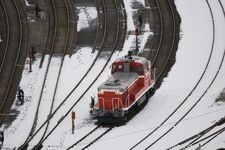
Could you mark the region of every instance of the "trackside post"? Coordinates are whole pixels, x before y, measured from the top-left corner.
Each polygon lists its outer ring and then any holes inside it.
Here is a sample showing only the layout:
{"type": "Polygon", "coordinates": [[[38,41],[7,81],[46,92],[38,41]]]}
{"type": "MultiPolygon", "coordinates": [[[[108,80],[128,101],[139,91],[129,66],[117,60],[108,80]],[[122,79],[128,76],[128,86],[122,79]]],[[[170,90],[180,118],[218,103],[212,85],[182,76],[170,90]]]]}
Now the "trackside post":
{"type": "Polygon", "coordinates": [[[76,119],[75,115],[76,115],[74,111],[73,110],[71,114],[72,122],[72,134],[74,134],[75,124],[75,117],[76,119]]]}

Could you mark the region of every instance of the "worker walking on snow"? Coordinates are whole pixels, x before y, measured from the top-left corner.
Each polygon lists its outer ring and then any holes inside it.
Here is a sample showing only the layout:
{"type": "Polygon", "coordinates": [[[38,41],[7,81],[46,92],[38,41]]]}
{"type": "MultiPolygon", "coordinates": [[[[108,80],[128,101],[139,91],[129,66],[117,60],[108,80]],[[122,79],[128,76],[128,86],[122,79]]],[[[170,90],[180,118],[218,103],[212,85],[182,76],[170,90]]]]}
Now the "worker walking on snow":
{"type": "Polygon", "coordinates": [[[19,87],[17,95],[18,100],[19,100],[21,105],[23,105],[24,101],[24,91],[19,87]]]}
{"type": "Polygon", "coordinates": [[[91,111],[89,112],[93,113],[93,109],[95,104],[95,97],[92,97],[91,95],[91,103],[89,105],[91,109],[91,111]]]}

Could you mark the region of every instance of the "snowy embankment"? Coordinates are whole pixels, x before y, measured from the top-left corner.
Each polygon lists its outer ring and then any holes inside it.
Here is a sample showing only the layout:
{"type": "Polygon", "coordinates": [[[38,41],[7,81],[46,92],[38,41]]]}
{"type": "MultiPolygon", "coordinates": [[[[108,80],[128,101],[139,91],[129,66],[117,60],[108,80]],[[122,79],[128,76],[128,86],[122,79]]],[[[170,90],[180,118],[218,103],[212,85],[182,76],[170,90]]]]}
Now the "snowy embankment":
{"type": "MultiPolygon", "coordinates": [[[[169,74],[164,80],[162,85],[151,99],[144,109],[125,125],[120,127],[116,127],[110,132],[93,145],[90,149],[129,149],[142,138],[160,125],[165,118],[178,106],[194,87],[204,70],[211,51],[213,31],[212,21],[209,9],[205,0],[175,0],[177,7],[182,19],[181,30],[181,38],[176,57],[176,62],[169,74]]],[[[206,128],[224,116],[225,112],[225,105],[213,103],[215,99],[224,88],[225,62],[215,81],[199,103],[188,116],[160,141],[154,145],[151,149],[165,149],[198,132],[206,128]]],[[[44,73],[46,68],[46,60],[42,69],[38,69],[39,59],[33,65],[33,72],[28,74],[28,64],[26,64],[22,79],[20,85],[25,91],[25,104],[20,106],[15,102],[13,109],[16,109],[19,113],[17,118],[10,127],[5,130],[5,142],[3,147],[8,148],[18,147],[25,139],[28,134],[34,115],[39,95],[44,73]]],[[[177,120],[197,101],[204,92],[215,75],[223,55],[225,46],[224,43],[225,23],[222,11],[217,1],[213,0],[208,0],[213,10],[215,25],[215,39],[214,48],[210,62],[205,75],[199,85],[180,109],[173,117],[148,139],[135,149],[143,149],[154,141],[168,129],[174,125],[177,120]]],[[[89,115],[89,108],[90,96],[94,95],[97,90],[97,86],[107,79],[110,72],[110,62],[106,70],[73,110],[76,111],[76,125],[75,134],[71,134],[71,116],[68,116],[54,132],[44,143],[44,149],[66,149],[95,126],[89,115]]],[[[91,53],[91,48],[86,47],[80,50],[70,58],[66,56],[58,89],[54,106],[55,109],[59,104],[74,87],[95,58],[96,53],[91,53]]],[[[56,114],[54,119],[50,123],[50,130],[83,92],[88,84],[93,80],[103,65],[107,61],[101,57],[96,63],[93,70],[87,76],[85,80],[71,96],[60,111],[56,114]]],[[[125,55],[128,49],[133,46],[135,38],[134,34],[127,37],[122,53],[116,52],[113,56],[111,61],[115,60],[117,57],[125,55]]],[[[225,145],[225,132],[205,147],[208,150],[215,149],[225,145]]],[[[134,30],[134,26],[132,16],[131,2],[126,1],[125,5],[127,13],[128,23],[128,30],[134,30]]],[[[80,12],[80,18],[86,18],[86,22],[89,18],[86,13],[95,14],[93,8],[87,8],[80,12]]],[[[145,40],[150,32],[140,37],[142,42],[140,45],[144,47],[145,40]]],[[[80,26],[80,30],[83,26],[88,27],[84,19],[80,26]]],[[[80,143],[79,147],[85,146],[85,143],[80,143]]],[[[224,7],[225,7],[225,2],[222,2],[224,7]]],[[[31,146],[36,144],[31,142],[31,146]]],[[[144,5],[144,1],[140,2],[144,5]]],[[[42,121],[37,123],[42,124],[42,121]]]]}

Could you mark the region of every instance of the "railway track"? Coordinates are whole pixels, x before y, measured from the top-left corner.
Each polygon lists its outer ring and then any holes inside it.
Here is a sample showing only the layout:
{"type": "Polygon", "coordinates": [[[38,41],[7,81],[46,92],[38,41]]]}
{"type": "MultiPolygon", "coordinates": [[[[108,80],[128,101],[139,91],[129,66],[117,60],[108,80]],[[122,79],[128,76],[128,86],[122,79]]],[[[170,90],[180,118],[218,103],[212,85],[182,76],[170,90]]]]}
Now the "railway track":
{"type": "MultiPolygon", "coordinates": [[[[167,149],[171,149],[179,145],[182,145],[190,141],[191,141],[190,143],[183,147],[184,148],[186,148],[194,146],[200,143],[201,142],[206,141],[205,143],[201,144],[201,147],[204,147],[206,145],[218,136],[225,131],[225,129],[224,127],[222,128],[202,139],[199,139],[214,128],[223,124],[225,119],[223,118],[221,119],[213,125],[201,132],[187,139],[186,140],[179,143],[167,149]]],[[[225,49],[223,55],[223,56],[217,71],[213,79],[209,85],[206,91],[209,90],[209,89],[218,75],[220,70],[221,70],[224,60],[225,54],[225,49]]],[[[220,6],[222,10],[224,18],[223,19],[225,23],[225,10],[223,5],[220,0],[218,0],[220,6]]],[[[210,5],[208,1],[207,2],[209,8],[210,10],[210,5]]],[[[211,13],[212,15],[212,11],[211,9],[211,13]]]]}
{"type": "MultiPolygon", "coordinates": [[[[90,131],[90,133],[89,133],[76,142],[71,146],[67,149],[70,149],[76,145],[81,141],[83,140],[88,136],[98,129],[99,128],[97,125],[97,127],[90,131]]],[[[171,52],[175,49],[173,49],[174,40],[173,40],[170,53],[173,53],[171,52]]],[[[92,142],[90,144],[83,148],[84,149],[88,147],[92,142]]],[[[94,140],[92,141],[95,142],[98,138],[98,137],[94,140]]],[[[169,55],[168,59],[169,59],[171,55],[169,55]]],[[[167,64],[169,60],[167,60],[167,63],[165,64],[167,64]]],[[[175,33],[174,34],[174,39],[175,37],[175,33]]],[[[164,69],[166,65],[165,65],[163,69],[164,69]]],[[[174,31],[175,32],[175,28],[174,31]]],[[[110,128],[109,130],[111,130],[110,128]]]]}
{"type": "MultiPolygon", "coordinates": [[[[72,145],[67,149],[69,149],[73,148],[73,147],[82,141],[88,136],[98,129],[100,127],[98,126],[92,130],[84,136],[79,140],[72,145]]],[[[162,37],[160,36],[160,40],[158,48],[158,52],[161,50],[159,50],[161,46],[162,37]]],[[[172,45],[170,51],[170,53],[172,53],[174,49],[173,48],[174,41],[173,39],[172,45]]],[[[165,69],[166,65],[167,63],[168,65],[168,62],[170,58],[171,55],[170,55],[167,60],[167,62],[165,64],[163,69],[161,70],[165,69]]],[[[155,55],[155,58],[154,62],[155,62],[158,56],[158,55],[159,54],[155,55]]],[[[173,36],[175,40],[175,26],[174,28],[174,36],[173,36]]],[[[161,30],[163,30],[162,27],[161,25],[161,30]]],[[[87,148],[88,147],[84,147],[83,149],[87,148]]],[[[162,32],[160,32],[160,34],[161,36],[162,32]]],[[[111,129],[112,128],[108,129],[111,130],[111,129]]],[[[162,20],[161,18],[160,20],[162,20]]],[[[161,73],[162,75],[162,72],[161,73]]]]}
{"type": "Polygon", "coordinates": [[[176,44],[179,39],[179,30],[178,23],[179,18],[177,16],[174,11],[173,4],[169,1],[162,1],[156,0],[154,1],[148,1],[153,19],[154,19],[154,24],[152,28],[153,32],[153,36],[151,39],[152,42],[150,43],[148,54],[143,52],[142,56],[146,57],[147,59],[151,60],[153,69],[154,68],[156,68],[155,75],[156,73],[156,88],[160,88],[161,82],[168,72],[173,64],[174,64],[174,59],[177,46],[176,44]],[[166,19],[166,18],[170,18],[171,19],[166,19]],[[170,12],[172,13],[168,13],[168,11],[170,12]]]}
{"type": "MultiPolygon", "coordinates": [[[[59,119],[57,123],[54,127],[45,138],[42,142],[43,143],[47,138],[56,128],[65,118],[71,111],[73,108],[73,107],[77,105],[77,104],[83,97],[86,93],[92,86],[102,73],[108,64],[115,50],[117,44],[119,31],[120,31],[119,26],[120,26],[118,14],[116,12],[117,20],[117,25],[116,38],[115,43],[113,43],[112,47],[112,51],[108,59],[107,60],[106,64],[104,66],[101,70],[100,72],[94,80],[88,87],[85,91],[78,99],[74,104],[67,112],[62,118],[59,119]]],[[[109,20],[106,19],[107,13],[107,11],[105,11],[106,15],[105,16],[105,20],[107,20],[106,22],[109,22],[109,20]]],[[[102,43],[101,50],[104,46],[105,38],[102,43]]],[[[103,8],[104,7],[106,7],[104,1],[102,1],[103,8]]],[[[116,2],[114,1],[112,1],[116,6],[117,8],[116,2]]],[[[104,10],[107,10],[107,8],[104,8],[104,10]]],[[[106,42],[106,45],[108,45],[108,42],[106,42]]],[[[105,30],[108,31],[108,30],[109,29],[105,30]]],[[[108,34],[110,33],[105,33],[108,34]]],[[[103,53],[104,55],[104,50],[103,53]]],[[[107,24],[106,26],[108,26],[107,24]]]]}
{"type": "MultiPolygon", "coordinates": [[[[80,144],[80,146],[85,145],[85,143],[85,141],[82,145],[81,141],[82,142],[86,139],[92,135],[92,137],[94,133],[95,134],[96,131],[100,129],[103,129],[103,127],[99,126],[97,126],[89,132],[87,134],[77,141],[72,145],[68,148],[66,149],[68,150],[73,148],[77,145],[80,144]]],[[[97,135],[94,136],[94,138],[92,138],[91,142],[86,142],[87,143],[89,143],[87,145],[82,148],[81,149],[83,150],[89,147],[97,141],[103,136],[109,132],[114,128],[112,127],[105,127],[106,129],[102,132],[100,134],[98,133],[99,134],[96,133],[97,135]]],[[[76,148],[77,150],[77,147],[76,148]]]]}
{"type": "Polygon", "coordinates": [[[97,126],[89,132],[84,136],[77,141],[68,148],[67,149],[67,150],[71,149],[78,144],[84,140],[90,135],[98,129],[101,127],[99,126],[97,126]]]}
{"type": "MultiPolygon", "coordinates": [[[[8,114],[10,111],[12,103],[13,103],[17,88],[15,85],[18,85],[19,79],[21,78],[21,74],[23,69],[23,64],[25,63],[25,59],[27,52],[26,53],[27,45],[27,38],[28,40],[27,27],[26,20],[24,14],[20,11],[23,10],[20,2],[13,0],[9,2],[7,0],[7,3],[2,0],[1,0],[1,4],[4,9],[4,10],[6,17],[7,30],[6,44],[4,52],[3,60],[1,63],[0,83],[1,87],[0,93],[1,101],[0,108],[0,112],[4,114],[8,114]],[[17,24],[17,27],[15,27],[15,24],[17,24]]],[[[1,126],[5,121],[6,123],[7,116],[0,116],[0,120],[1,126]]]]}
{"type": "Polygon", "coordinates": [[[220,134],[225,131],[225,127],[222,128],[205,137],[206,138],[202,138],[205,135],[215,128],[224,124],[225,122],[225,117],[222,118],[211,126],[196,134],[184,140],[173,146],[167,149],[169,150],[179,146],[183,145],[187,143],[187,145],[183,147],[182,148],[182,149],[186,149],[200,143],[201,142],[206,140],[209,139],[209,140],[202,145],[202,146],[207,145],[205,144],[209,142],[208,141],[210,141],[220,134]],[[202,139],[200,139],[201,137],[202,139]],[[189,144],[188,142],[189,142],[190,142],[189,144]]]}
{"type": "MultiPolygon", "coordinates": [[[[93,85],[103,72],[108,64],[112,56],[115,51],[118,40],[118,36],[120,31],[120,21],[119,16],[116,11],[117,23],[116,33],[115,37],[115,41],[112,45],[112,51],[109,57],[108,57],[106,62],[104,66],[93,81],[87,88],[73,105],[73,106],[69,108],[69,109],[63,117],[59,119],[57,123],[54,127],[45,138],[42,142],[43,143],[48,137],[48,136],[52,134],[52,133],[57,127],[65,118],[78,103],[88,91],[93,85]]],[[[106,23],[105,21],[106,31],[105,36],[107,37],[106,35],[112,33],[107,33],[108,31],[108,23],[111,21],[107,19],[107,6],[105,4],[106,2],[104,1],[102,1],[103,9],[105,12],[105,18],[104,16],[106,23]]],[[[108,46],[109,42],[108,44],[107,40],[103,39],[100,50],[101,49],[108,46]],[[105,41],[106,42],[106,46],[105,43],[105,41]]],[[[114,1],[110,1],[115,5],[116,10],[118,10],[116,1],[112,0],[114,1]]],[[[103,55],[105,52],[106,51],[103,51],[103,55]]],[[[108,1],[107,1],[108,4],[110,2],[108,1]]],[[[105,132],[104,134],[106,134],[105,132]]],[[[99,139],[98,137],[97,139],[99,139]]],[[[97,141],[96,139],[95,141],[97,141]]],[[[94,143],[93,141],[92,143],[94,143]]],[[[111,6],[112,8],[112,5],[111,6]]]]}
{"type": "MultiPolygon", "coordinates": [[[[58,2],[52,1],[51,0],[54,17],[54,30],[52,42],[50,50],[50,55],[48,59],[47,67],[43,81],[42,87],[40,92],[40,96],[38,100],[38,103],[36,111],[35,116],[31,130],[26,140],[22,146],[18,149],[22,149],[28,146],[27,141],[29,138],[33,133],[34,132],[36,127],[39,126],[40,120],[37,116],[42,116],[41,119],[47,119],[50,114],[52,113],[55,100],[56,93],[61,73],[65,55],[66,55],[68,47],[68,42],[70,34],[70,21],[69,23],[70,17],[69,8],[66,0],[62,1],[56,1],[58,2]],[[56,38],[62,36],[61,34],[62,34],[59,30],[60,26],[61,28],[66,27],[66,34],[64,40],[64,45],[62,49],[62,54],[63,54],[59,63],[59,67],[55,70],[58,70],[58,73],[53,84],[54,84],[54,88],[51,87],[47,90],[52,89],[50,92],[52,94],[51,98],[45,94],[49,92],[45,91],[49,85],[52,86],[52,81],[51,83],[48,79],[52,71],[51,68],[55,69],[56,68],[52,66],[52,62],[54,66],[53,56],[54,52],[54,51],[57,47],[58,46],[56,40],[56,38]],[[63,14],[66,20],[65,22],[60,22],[59,23],[60,19],[57,14],[59,11],[61,16],[63,14]],[[48,99],[50,98],[47,103],[42,99],[48,99]],[[46,109],[46,105],[50,108],[46,109]],[[41,109],[44,105],[45,109],[41,109]],[[60,12],[59,9],[57,12],[57,8],[60,8],[60,12]],[[61,6],[65,6],[66,7],[61,7],[61,6]]],[[[38,141],[41,141],[44,137],[47,131],[49,124],[49,120],[48,120],[46,125],[41,134],[41,139],[38,141]]],[[[40,149],[40,147],[35,147],[35,149],[40,149]]]]}
{"type": "MultiPolygon", "coordinates": [[[[163,39],[165,42],[165,40],[163,37],[166,31],[172,31],[169,29],[164,27],[164,21],[161,8],[158,0],[155,0],[154,2],[156,2],[151,6],[157,10],[158,11],[153,13],[156,13],[159,19],[159,29],[154,29],[156,33],[153,34],[157,36],[155,38],[157,39],[158,43],[156,52],[154,55],[149,52],[148,60],[150,57],[154,56],[153,59],[152,64],[153,68],[157,66],[157,62],[155,62],[159,59],[160,53],[162,50],[163,39]],[[157,35],[158,34],[160,35],[157,35]]],[[[160,70],[156,77],[156,83],[160,82],[163,79],[159,78],[162,77],[163,74],[167,65],[168,65],[169,61],[174,50],[174,44],[176,36],[176,29],[175,16],[171,4],[170,0],[167,0],[168,5],[170,8],[171,15],[173,23],[172,28],[173,33],[172,36],[172,42],[167,42],[172,44],[169,46],[169,54],[163,66],[159,67],[159,71],[160,70]]],[[[137,143],[132,147],[129,149],[133,149],[136,147],[149,137],[150,135],[154,133],[157,129],[156,130],[146,136],[137,143]]],[[[168,118],[159,126],[157,127],[159,127],[165,123],[169,118],[168,118]]],[[[150,5],[153,1],[150,1],[149,0],[150,5]]],[[[154,42],[152,46],[155,44],[154,42]]],[[[155,14],[154,16],[156,16],[155,14]]],[[[165,48],[165,45],[164,46],[165,48]]]]}
{"type": "Polygon", "coordinates": [[[152,28],[154,29],[152,29],[154,33],[152,40],[153,41],[150,46],[150,49],[153,49],[155,51],[155,55],[154,53],[150,51],[147,58],[148,60],[152,60],[152,66],[155,66],[157,60],[161,49],[162,42],[163,30],[164,32],[163,24],[163,20],[162,16],[161,9],[159,6],[159,5],[158,1],[149,1],[150,8],[152,11],[152,17],[154,21],[154,26],[152,28]]]}
{"type": "MultiPolygon", "coordinates": [[[[188,99],[196,89],[199,85],[203,78],[204,77],[209,65],[214,50],[215,34],[215,27],[213,14],[209,4],[208,1],[206,1],[208,5],[211,15],[212,20],[213,32],[213,37],[211,51],[206,65],[203,72],[202,72],[201,76],[198,81],[195,85],[194,87],[188,95],[180,104],[163,122],[160,125],[147,135],[130,149],[134,149],[136,147],[148,138],[166,123],[180,108],[188,99]]],[[[215,80],[218,74],[224,60],[224,55],[223,53],[223,57],[218,68],[218,70],[213,78],[209,84],[209,85],[200,97],[192,106],[174,125],[161,136],[156,140],[149,145],[146,149],[148,149],[152,147],[153,145],[159,141],[172,130],[187,116],[202,99],[209,89],[215,80]]]]}
{"type": "Polygon", "coordinates": [[[6,26],[6,31],[5,29],[6,33],[6,39],[4,41],[5,45],[3,50],[3,54],[0,59],[1,61],[0,70],[0,74],[1,74],[3,67],[6,57],[7,51],[9,44],[9,39],[10,35],[9,32],[10,34],[9,28],[10,30],[9,21],[9,17],[7,13],[7,11],[5,7],[4,1],[2,0],[0,2],[4,13],[6,26]]]}
{"type": "Polygon", "coordinates": [[[96,138],[84,147],[83,146],[82,150],[86,149],[96,142],[97,141],[102,137],[112,130],[114,128],[112,127],[109,128],[101,134],[98,136],[96,137],[98,138],[96,138]]]}
{"type": "MultiPolygon", "coordinates": [[[[89,69],[86,73],[85,75],[75,87],[66,97],[58,107],[52,113],[42,125],[36,131],[24,144],[21,148],[30,142],[33,137],[46,125],[53,116],[60,108],[66,101],[71,95],[74,91],[80,84],[85,77],[92,68],[97,59],[100,55],[101,50],[98,55],[93,63],[89,69]]],[[[114,53],[116,45],[116,42],[115,42],[112,47],[113,50],[112,51],[106,63],[103,68],[95,79],[87,89],[82,95],[76,102],[69,110],[65,115],[63,115],[64,117],[60,119],[55,126],[45,138],[40,142],[39,143],[37,146],[40,146],[46,139],[54,130],[65,117],[69,114],[71,110],[81,99],[90,88],[95,82],[101,74],[109,62],[111,58],[113,53],[114,53]]],[[[114,38],[118,39],[119,27],[120,23],[119,22],[119,17],[118,20],[118,26],[117,31],[115,36],[117,36],[114,38]]],[[[105,41],[104,42],[105,38],[103,39],[101,49],[102,49],[103,46],[105,41]]],[[[105,32],[107,27],[105,29],[104,37],[107,35],[105,34],[110,34],[105,32]]],[[[107,19],[105,14],[105,20],[107,19]]],[[[105,22],[105,26],[106,26],[106,24],[105,22]]],[[[116,41],[118,40],[114,40],[116,41]]]]}

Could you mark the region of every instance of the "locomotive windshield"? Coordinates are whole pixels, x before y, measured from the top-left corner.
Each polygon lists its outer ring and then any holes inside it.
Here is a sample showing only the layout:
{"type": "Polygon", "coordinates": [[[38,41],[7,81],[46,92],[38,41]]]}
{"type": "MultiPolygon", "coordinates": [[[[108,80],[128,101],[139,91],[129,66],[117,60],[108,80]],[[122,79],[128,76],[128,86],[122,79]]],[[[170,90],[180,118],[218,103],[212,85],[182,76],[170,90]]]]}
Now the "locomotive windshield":
{"type": "Polygon", "coordinates": [[[135,73],[135,72],[140,75],[143,75],[144,74],[144,70],[143,65],[134,63],[130,63],[126,62],[122,64],[113,64],[112,67],[112,71],[111,69],[112,74],[116,73],[117,72],[123,72],[127,73],[131,72],[135,73]]]}

